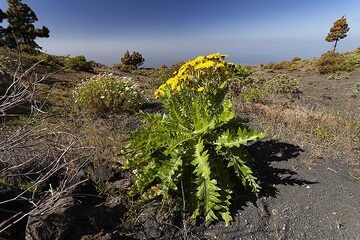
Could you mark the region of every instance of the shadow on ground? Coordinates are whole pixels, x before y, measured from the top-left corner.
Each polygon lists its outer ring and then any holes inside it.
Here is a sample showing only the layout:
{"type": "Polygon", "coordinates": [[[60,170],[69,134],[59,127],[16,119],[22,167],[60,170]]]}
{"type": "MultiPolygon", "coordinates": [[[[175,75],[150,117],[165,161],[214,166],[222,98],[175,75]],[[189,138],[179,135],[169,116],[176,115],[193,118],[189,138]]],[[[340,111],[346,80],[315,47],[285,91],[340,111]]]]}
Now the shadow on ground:
{"type": "Polygon", "coordinates": [[[259,141],[246,148],[254,160],[254,168],[258,177],[259,184],[262,188],[257,196],[246,190],[240,187],[233,197],[234,202],[232,212],[234,220],[229,227],[225,227],[223,222],[217,222],[207,227],[202,226],[198,228],[203,230],[197,232],[198,237],[205,239],[276,239],[276,231],[271,221],[271,217],[274,213],[271,212],[270,207],[267,202],[267,198],[276,198],[279,193],[278,189],[281,185],[291,187],[315,184],[318,182],[310,181],[299,177],[294,166],[292,170],[291,164],[287,163],[290,160],[298,157],[304,151],[298,146],[292,144],[271,140],[266,141],[259,141]]]}
{"type": "Polygon", "coordinates": [[[291,169],[274,167],[274,162],[285,162],[297,157],[304,151],[298,146],[292,144],[271,140],[266,141],[260,141],[253,144],[248,147],[247,150],[254,160],[254,164],[253,168],[255,171],[258,178],[258,182],[261,187],[260,192],[256,195],[244,189],[240,186],[235,193],[233,213],[236,214],[238,210],[243,210],[246,205],[250,202],[256,206],[257,199],[260,197],[271,197],[276,198],[278,193],[277,186],[284,185],[292,186],[296,185],[300,186],[305,185],[316,184],[317,182],[310,181],[303,179],[297,177],[297,173],[295,169],[291,169]]]}
{"type": "Polygon", "coordinates": [[[276,162],[282,162],[287,161],[291,159],[296,158],[304,151],[298,146],[293,145],[288,143],[279,142],[272,140],[268,141],[264,141],[258,142],[250,146],[249,149],[250,154],[254,157],[255,163],[255,168],[259,177],[260,182],[262,187],[261,196],[272,197],[276,197],[277,192],[276,185],[288,185],[292,186],[297,185],[301,186],[305,184],[314,184],[318,182],[309,181],[305,179],[298,178],[297,175],[296,169],[291,169],[277,168],[272,166],[271,163],[276,162]]]}

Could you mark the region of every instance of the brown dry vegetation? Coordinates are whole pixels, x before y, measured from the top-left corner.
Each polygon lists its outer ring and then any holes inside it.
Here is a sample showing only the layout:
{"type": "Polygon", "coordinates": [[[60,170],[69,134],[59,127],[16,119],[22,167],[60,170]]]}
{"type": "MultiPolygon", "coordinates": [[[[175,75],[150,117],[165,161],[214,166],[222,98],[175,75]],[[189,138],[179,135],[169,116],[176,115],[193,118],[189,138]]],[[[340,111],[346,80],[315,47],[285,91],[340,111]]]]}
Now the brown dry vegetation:
{"type": "MultiPolygon", "coordinates": [[[[137,114],[122,113],[103,116],[88,115],[74,102],[73,91],[78,84],[97,73],[110,72],[119,76],[128,76],[143,89],[150,102],[141,110],[153,112],[161,110],[161,106],[153,97],[153,91],[181,65],[177,64],[168,68],[162,67],[158,69],[140,69],[127,73],[97,65],[94,73],[66,70],[54,74],[37,85],[36,100],[44,105],[42,112],[32,116],[24,115],[13,118],[2,119],[0,130],[0,141],[7,141],[16,130],[23,141],[19,141],[15,152],[0,146],[1,160],[6,163],[0,175],[0,183],[15,189],[28,189],[27,198],[40,204],[46,197],[46,204],[54,200],[54,196],[49,197],[49,186],[61,186],[60,192],[64,197],[72,197],[72,189],[78,189],[69,179],[77,178],[90,182],[97,190],[89,193],[85,191],[80,194],[94,195],[102,201],[86,206],[88,210],[103,205],[107,211],[114,211],[110,202],[115,201],[116,207],[125,205],[127,210],[116,221],[122,230],[97,229],[92,235],[115,231],[119,236],[145,236],[138,229],[145,229],[143,217],[153,214],[149,206],[139,206],[126,197],[126,190],[132,177],[131,173],[118,171],[125,159],[121,153],[129,134],[141,124],[137,114]],[[41,184],[37,183],[38,179],[46,176],[46,170],[53,166],[54,159],[63,165],[56,166],[57,172],[53,174],[57,179],[45,179],[41,184]],[[37,166],[29,176],[28,166],[37,166]],[[9,169],[24,162],[26,167],[9,169]],[[31,194],[39,194],[39,198],[31,198],[31,194]],[[15,174],[25,174],[20,178],[15,174]]],[[[350,176],[358,179],[360,175],[360,129],[359,98],[356,85],[359,70],[356,60],[359,53],[344,53],[345,59],[352,59],[350,74],[348,79],[331,80],[327,79],[329,75],[319,75],[317,68],[317,59],[307,60],[295,59],[291,61],[251,67],[253,74],[251,82],[251,89],[258,89],[258,92],[248,91],[249,97],[244,99],[241,90],[243,86],[235,86],[235,100],[238,115],[249,119],[251,125],[258,129],[269,129],[268,138],[295,145],[306,151],[308,157],[302,159],[300,164],[310,167],[320,162],[337,161],[348,164],[350,176]],[[291,79],[291,84],[285,85],[289,92],[278,91],[268,92],[265,86],[279,74],[286,74],[286,79],[291,79]],[[330,94],[332,98],[324,100],[324,92],[330,94]],[[324,89],[331,84],[332,90],[324,89]],[[338,109],[345,110],[338,113],[338,109]]],[[[0,49],[0,56],[7,56],[3,60],[10,73],[15,73],[17,54],[5,49],[0,49]]],[[[56,71],[62,68],[61,64],[42,64],[35,70],[38,75],[56,71]]],[[[24,70],[34,62],[34,57],[25,54],[22,58],[24,70]]],[[[168,212],[162,219],[163,225],[155,225],[168,229],[171,224],[168,219],[173,216],[168,212]]],[[[24,234],[24,226],[6,231],[7,236],[17,233],[24,234]]],[[[32,212],[33,206],[21,210],[32,212]]],[[[58,62],[64,61],[67,57],[58,57],[58,62]]],[[[155,227],[152,222],[146,231],[155,227]]],[[[171,227],[173,231],[178,231],[178,227],[171,227]]],[[[180,229],[182,234],[188,230],[180,229]]]]}
{"type": "Polygon", "coordinates": [[[279,103],[266,104],[256,103],[238,104],[238,112],[241,113],[245,112],[252,116],[255,124],[259,125],[263,128],[269,128],[269,133],[273,138],[288,141],[300,146],[304,149],[309,149],[315,159],[320,158],[325,160],[340,153],[346,156],[346,162],[355,167],[360,167],[359,155],[360,139],[360,123],[358,118],[342,116],[337,116],[321,109],[313,109],[297,105],[292,102],[283,104],[279,103]]]}

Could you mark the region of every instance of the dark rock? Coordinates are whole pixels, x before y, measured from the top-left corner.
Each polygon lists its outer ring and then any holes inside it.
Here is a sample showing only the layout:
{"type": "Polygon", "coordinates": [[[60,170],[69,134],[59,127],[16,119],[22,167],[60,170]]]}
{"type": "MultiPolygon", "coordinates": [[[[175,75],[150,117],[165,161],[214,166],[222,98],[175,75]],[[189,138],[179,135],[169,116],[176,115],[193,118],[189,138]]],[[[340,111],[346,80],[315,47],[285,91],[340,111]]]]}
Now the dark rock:
{"type": "Polygon", "coordinates": [[[115,182],[111,183],[110,182],[111,187],[115,189],[116,190],[121,193],[125,193],[129,188],[131,185],[131,181],[127,179],[121,179],[115,182]]]}
{"type": "MultiPolygon", "coordinates": [[[[24,213],[28,212],[32,208],[29,202],[24,201],[20,200],[16,200],[1,204],[0,209],[0,221],[1,229],[8,226],[8,225],[22,217],[24,213]]],[[[0,239],[13,239],[12,236],[16,236],[20,239],[24,238],[25,227],[27,219],[26,217],[12,226],[6,230],[0,233],[0,239]]],[[[19,195],[22,191],[20,189],[6,185],[0,185],[0,202],[12,199],[19,195]]],[[[25,194],[24,197],[27,197],[28,194],[25,194]]]]}
{"type": "Polygon", "coordinates": [[[69,237],[70,226],[77,226],[72,224],[76,215],[76,208],[77,204],[73,197],[69,196],[67,197],[60,198],[55,201],[47,201],[37,209],[32,212],[29,216],[28,222],[26,228],[26,240],[51,239],[66,239],[66,237],[69,237]]]}
{"type": "Polygon", "coordinates": [[[93,183],[89,182],[80,185],[69,194],[63,195],[57,191],[46,199],[30,214],[26,228],[26,240],[49,239],[70,239],[93,239],[120,239],[116,233],[121,224],[121,219],[126,211],[126,207],[123,204],[120,198],[113,198],[105,202],[103,198],[100,198],[94,190],[93,183]]]}
{"type": "Polygon", "coordinates": [[[173,222],[174,216],[169,213],[170,209],[168,209],[160,202],[154,202],[147,206],[139,216],[138,220],[139,224],[136,228],[137,229],[136,236],[137,239],[171,239],[175,240],[179,239],[183,239],[183,233],[181,229],[182,227],[177,223],[173,222]]]}
{"type": "Polygon", "coordinates": [[[119,238],[115,238],[112,234],[108,233],[105,233],[101,232],[95,235],[87,235],[82,237],[81,240],[114,240],[119,238]]]}
{"type": "Polygon", "coordinates": [[[109,164],[104,163],[96,168],[94,172],[94,176],[97,180],[108,181],[113,177],[115,173],[111,166],[107,165],[109,164]]]}
{"type": "Polygon", "coordinates": [[[323,95],[322,98],[325,100],[332,100],[332,98],[331,97],[327,95],[323,95]]]}

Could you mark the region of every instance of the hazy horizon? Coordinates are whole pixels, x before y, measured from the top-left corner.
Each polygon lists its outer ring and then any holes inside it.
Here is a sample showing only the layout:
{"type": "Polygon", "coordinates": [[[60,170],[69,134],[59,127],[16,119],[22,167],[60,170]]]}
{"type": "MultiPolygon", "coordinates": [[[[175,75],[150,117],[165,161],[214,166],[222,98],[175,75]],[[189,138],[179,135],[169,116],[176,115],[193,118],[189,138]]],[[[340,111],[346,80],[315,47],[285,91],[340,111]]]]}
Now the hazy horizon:
{"type": "MultiPolygon", "coordinates": [[[[350,28],[347,38],[340,41],[338,51],[352,50],[360,46],[360,26],[355,24],[360,22],[360,2],[353,0],[340,2],[315,0],[311,2],[299,2],[294,0],[258,1],[249,2],[232,0],[221,2],[212,0],[208,1],[181,1],[171,2],[163,0],[149,2],[144,0],[136,1],[111,1],[79,0],[75,2],[68,0],[61,1],[49,0],[45,2],[40,0],[22,0],[35,11],[39,19],[38,26],[46,25],[50,30],[50,38],[37,40],[44,52],[61,55],[84,55],[89,59],[109,65],[119,62],[121,56],[127,50],[141,52],[146,60],[144,67],[154,67],[164,64],[168,65],[183,60],[189,59],[201,54],[216,52],[221,52],[229,54],[229,60],[243,64],[257,64],[290,59],[294,57],[309,58],[316,57],[332,48],[332,44],[324,41],[325,37],[334,21],[344,15],[347,17],[350,28]]],[[[0,9],[6,9],[6,1],[1,1],[0,9]]]]}

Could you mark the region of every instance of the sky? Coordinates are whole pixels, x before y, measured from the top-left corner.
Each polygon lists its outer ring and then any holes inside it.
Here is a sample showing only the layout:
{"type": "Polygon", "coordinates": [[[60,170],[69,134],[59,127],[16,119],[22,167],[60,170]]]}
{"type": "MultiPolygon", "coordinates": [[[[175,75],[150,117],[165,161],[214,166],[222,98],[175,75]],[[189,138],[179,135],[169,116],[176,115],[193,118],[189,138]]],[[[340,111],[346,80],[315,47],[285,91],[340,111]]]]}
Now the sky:
{"type": "MultiPolygon", "coordinates": [[[[50,30],[50,38],[37,40],[45,52],[61,55],[84,55],[88,58],[109,65],[119,62],[120,58],[126,50],[139,51],[145,57],[145,67],[155,67],[165,64],[170,65],[179,61],[190,59],[197,56],[215,52],[229,53],[229,60],[241,64],[258,64],[292,59],[293,57],[310,58],[315,57],[331,49],[331,43],[325,42],[325,37],[335,20],[345,15],[351,28],[346,39],[341,40],[338,47],[339,51],[346,51],[360,47],[360,0],[354,0],[235,0],[96,0],[22,0],[35,11],[39,19],[37,26],[46,25],[50,30]]],[[[4,10],[7,4],[5,0],[0,0],[0,8],[4,10]]]]}

